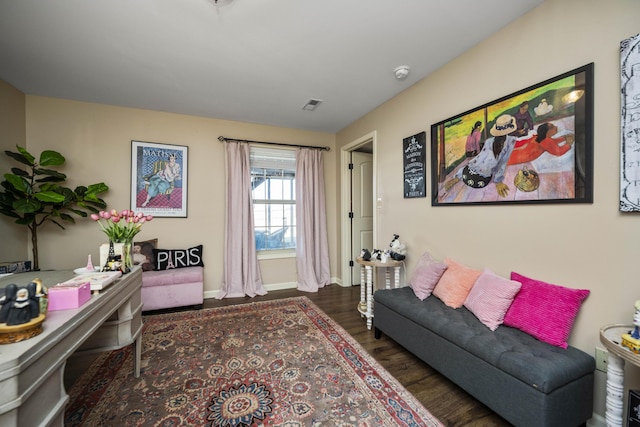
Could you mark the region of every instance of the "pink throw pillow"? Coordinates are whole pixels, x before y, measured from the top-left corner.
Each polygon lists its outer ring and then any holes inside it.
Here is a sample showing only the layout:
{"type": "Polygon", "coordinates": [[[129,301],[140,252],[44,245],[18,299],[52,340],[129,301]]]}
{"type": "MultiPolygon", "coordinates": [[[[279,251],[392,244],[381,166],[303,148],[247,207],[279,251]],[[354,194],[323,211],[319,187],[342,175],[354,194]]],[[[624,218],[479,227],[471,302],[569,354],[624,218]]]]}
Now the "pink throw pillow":
{"type": "Polygon", "coordinates": [[[450,258],[446,258],[444,262],[448,266],[432,293],[441,300],[448,306],[454,308],[458,308],[462,307],[469,292],[480,275],[482,271],[473,269],[458,263],[450,258]]]}
{"type": "Polygon", "coordinates": [[[425,252],[419,261],[411,276],[409,283],[415,294],[420,300],[423,300],[431,295],[434,288],[447,268],[447,265],[434,260],[429,253],[425,252]]]}
{"type": "Polygon", "coordinates": [[[521,287],[521,283],[514,280],[510,280],[497,275],[486,267],[473,286],[463,305],[476,316],[480,321],[490,329],[494,331],[503,323],[505,315],[521,287]]]}
{"type": "Polygon", "coordinates": [[[579,310],[582,303],[591,292],[588,290],[572,289],[529,278],[512,271],[511,279],[522,283],[522,287],[505,316],[504,325],[517,328],[544,342],[566,349],[568,345],[567,341],[579,310]]]}

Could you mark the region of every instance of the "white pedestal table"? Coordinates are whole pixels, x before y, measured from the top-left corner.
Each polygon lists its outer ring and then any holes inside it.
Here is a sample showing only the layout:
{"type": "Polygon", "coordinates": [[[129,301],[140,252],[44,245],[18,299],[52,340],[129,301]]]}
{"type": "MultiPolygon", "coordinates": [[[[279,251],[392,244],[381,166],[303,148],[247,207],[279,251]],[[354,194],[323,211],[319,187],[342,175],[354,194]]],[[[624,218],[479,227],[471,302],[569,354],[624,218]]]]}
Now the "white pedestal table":
{"type": "Polygon", "coordinates": [[[375,292],[373,274],[373,268],[383,268],[385,273],[385,289],[391,289],[391,279],[393,276],[393,287],[396,288],[400,287],[400,272],[403,262],[401,261],[390,260],[385,263],[377,260],[373,260],[367,261],[360,257],[355,260],[361,267],[361,299],[358,305],[358,310],[362,316],[366,318],[367,324],[367,328],[370,330],[372,326],[372,320],[374,316],[373,311],[373,293],[375,292]]]}
{"type": "Polygon", "coordinates": [[[620,427],[623,425],[624,379],[624,369],[625,361],[629,362],[640,367],[640,355],[633,352],[627,348],[621,345],[622,339],[622,335],[629,333],[634,329],[634,325],[609,325],[600,329],[600,340],[608,351],[607,370],[606,399],[606,409],[605,418],[607,427],[620,427]]]}

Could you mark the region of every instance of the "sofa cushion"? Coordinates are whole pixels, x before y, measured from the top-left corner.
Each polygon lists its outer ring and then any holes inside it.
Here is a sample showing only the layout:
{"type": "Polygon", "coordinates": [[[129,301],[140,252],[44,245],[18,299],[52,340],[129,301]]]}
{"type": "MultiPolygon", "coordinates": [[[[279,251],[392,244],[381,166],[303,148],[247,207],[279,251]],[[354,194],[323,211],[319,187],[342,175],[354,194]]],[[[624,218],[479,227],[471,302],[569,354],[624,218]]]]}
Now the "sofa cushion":
{"type": "Polygon", "coordinates": [[[170,250],[164,249],[154,249],[155,269],[159,270],[176,269],[197,266],[204,266],[203,261],[203,245],[199,245],[188,249],[174,249],[170,250]]]}
{"type": "Polygon", "coordinates": [[[147,271],[142,274],[142,287],[150,287],[172,285],[177,284],[194,283],[203,282],[204,272],[203,267],[197,266],[185,268],[157,271],[147,271]]]}
{"type": "Polygon", "coordinates": [[[434,260],[428,252],[425,252],[420,259],[411,276],[409,284],[418,298],[423,300],[431,295],[434,288],[447,268],[446,264],[434,260]]]}
{"type": "MultiPolygon", "coordinates": [[[[403,288],[378,290],[374,295],[374,317],[376,307],[383,305],[448,340],[463,350],[472,354],[488,363],[544,393],[549,393],[561,386],[593,372],[595,368],[595,360],[590,355],[573,347],[562,349],[538,340],[530,335],[515,328],[500,326],[494,331],[489,330],[469,311],[463,307],[455,311],[436,298],[428,298],[423,301],[417,300],[410,288],[403,288]]],[[[419,335],[412,339],[419,340],[419,335]]]]}
{"type": "Polygon", "coordinates": [[[465,301],[464,306],[470,311],[484,324],[493,331],[504,322],[504,317],[512,302],[521,287],[521,283],[514,280],[510,280],[497,275],[486,267],[475,283],[465,301]]]}
{"type": "Polygon", "coordinates": [[[505,316],[504,323],[505,325],[517,328],[545,342],[563,348],[567,348],[567,342],[576,317],[583,301],[590,294],[589,290],[572,289],[532,279],[512,271],[511,279],[522,283],[522,287],[505,316]]]}
{"type": "Polygon", "coordinates": [[[447,305],[453,308],[461,308],[470,290],[480,275],[482,271],[470,268],[459,263],[449,258],[445,258],[445,263],[448,267],[433,290],[433,294],[440,299],[447,305]]]}

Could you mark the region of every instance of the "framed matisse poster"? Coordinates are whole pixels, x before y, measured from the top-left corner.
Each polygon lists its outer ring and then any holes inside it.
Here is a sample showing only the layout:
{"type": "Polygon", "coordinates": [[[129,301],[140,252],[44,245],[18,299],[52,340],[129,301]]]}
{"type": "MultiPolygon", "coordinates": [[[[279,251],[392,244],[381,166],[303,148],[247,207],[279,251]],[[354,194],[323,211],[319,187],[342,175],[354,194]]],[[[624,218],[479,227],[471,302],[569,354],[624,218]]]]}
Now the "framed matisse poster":
{"type": "Polygon", "coordinates": [[[132,141],[131,156],[131,209],[149,215],[157,217],[187,217],[188,171],[188,147],[184,146],[138,141],[132,141]]]}
{"type": "Polygon", "coordinates": [[[435,124],[431,126],[432,206],[480,204],[551,203],[593,203],[593,63],[591,63],[503,97],[435,124]]]}

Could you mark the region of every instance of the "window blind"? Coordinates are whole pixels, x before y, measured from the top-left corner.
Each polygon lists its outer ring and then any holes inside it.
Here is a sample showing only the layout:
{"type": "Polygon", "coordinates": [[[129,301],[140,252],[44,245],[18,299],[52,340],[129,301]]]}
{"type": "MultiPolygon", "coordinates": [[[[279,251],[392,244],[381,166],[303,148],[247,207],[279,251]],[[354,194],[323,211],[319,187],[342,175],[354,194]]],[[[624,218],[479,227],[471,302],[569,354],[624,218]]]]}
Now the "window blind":
{"type": "Polygon", "coordinates": [[[296,167],[295,150],[260,147],[251,146],[250,149],[250,166],[253,168],[280,169],[295,172],[296,167]]]}

